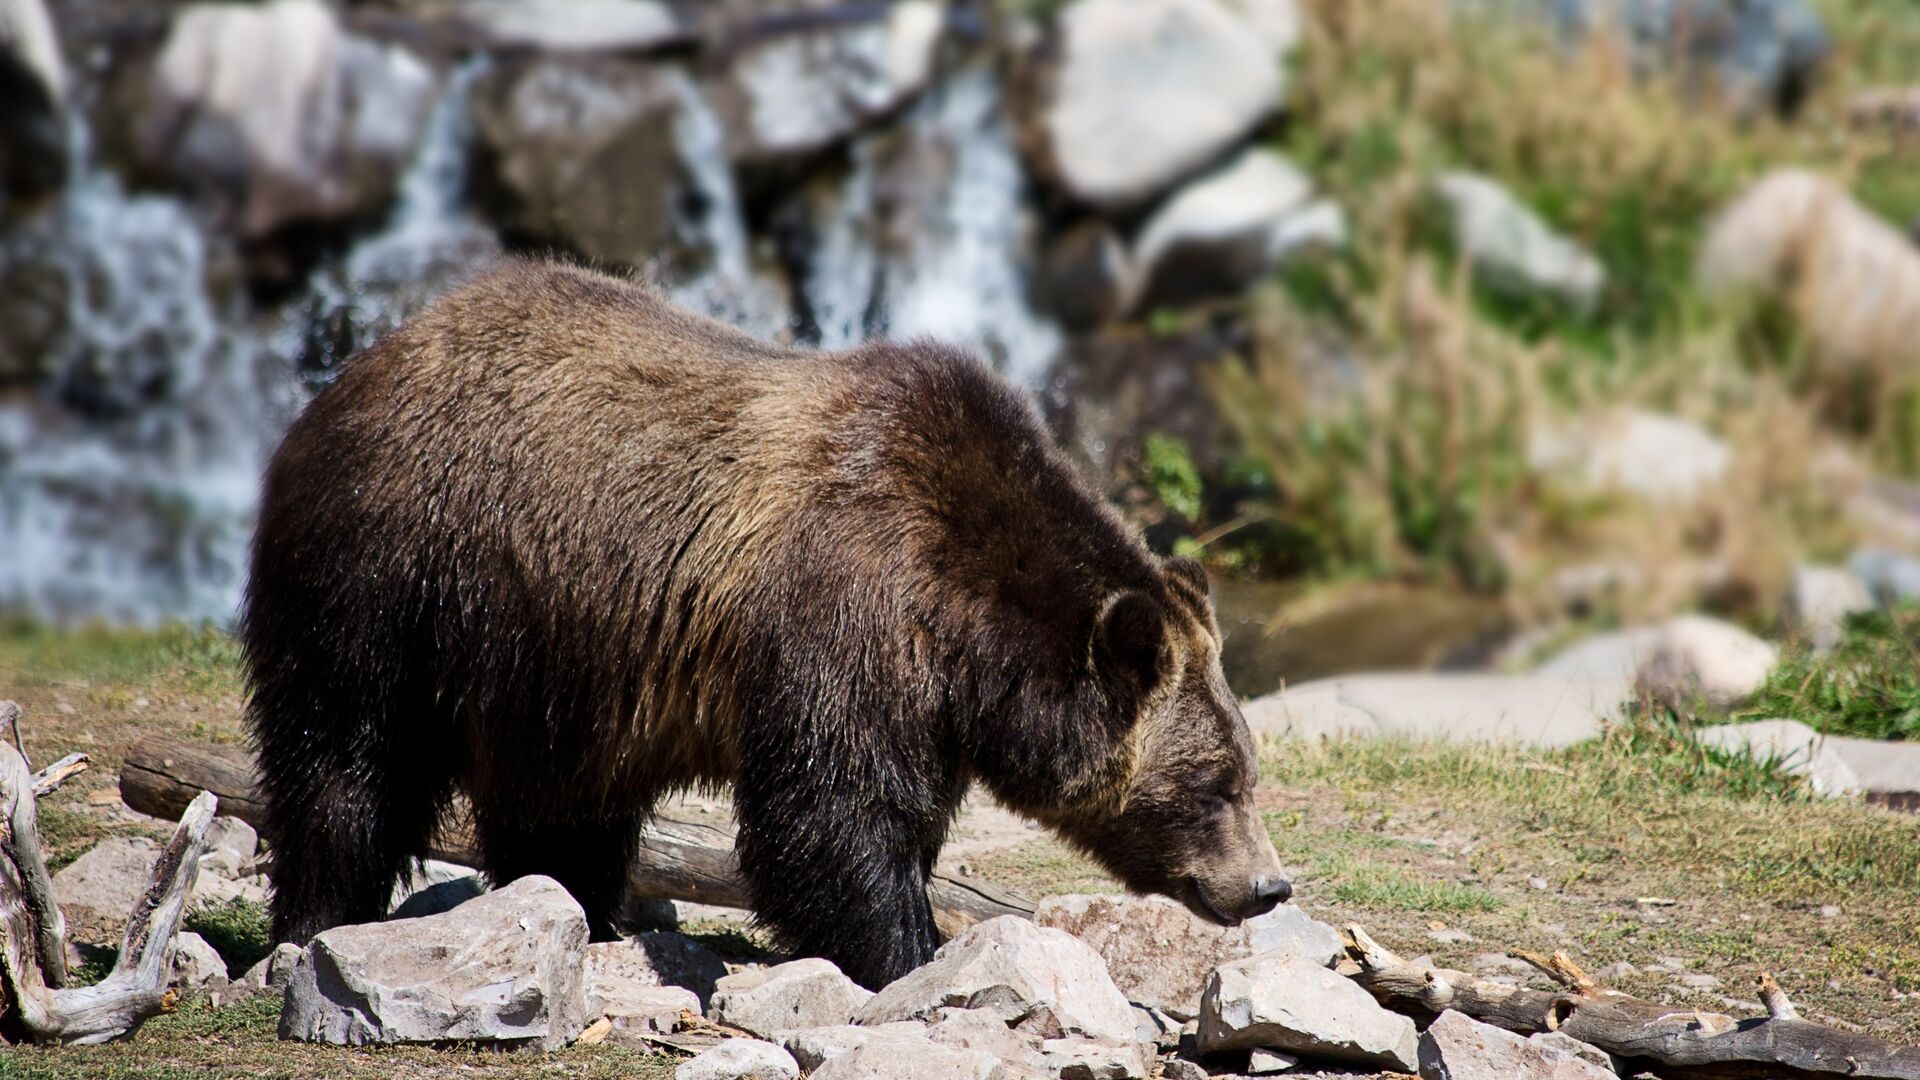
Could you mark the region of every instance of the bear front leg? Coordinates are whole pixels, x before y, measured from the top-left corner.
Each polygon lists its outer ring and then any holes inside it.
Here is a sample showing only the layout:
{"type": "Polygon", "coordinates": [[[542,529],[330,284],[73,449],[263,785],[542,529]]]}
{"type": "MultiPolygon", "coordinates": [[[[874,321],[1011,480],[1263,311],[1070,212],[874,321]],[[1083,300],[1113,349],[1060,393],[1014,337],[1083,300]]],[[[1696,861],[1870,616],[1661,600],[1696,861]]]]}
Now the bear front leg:
{"type": "Polygon", "coordinates": [[[743,777],[736,787],[736,811],[741,823],[736,848],[758,920],[773,932],[783,947],[797,955],[826,957],[860,985],[876,990],[929,961],[939,944],[926,886],[943,834],[945,816],[874,804],[869,798],[841,797],[805,785],[797,789],[743,777]]]}

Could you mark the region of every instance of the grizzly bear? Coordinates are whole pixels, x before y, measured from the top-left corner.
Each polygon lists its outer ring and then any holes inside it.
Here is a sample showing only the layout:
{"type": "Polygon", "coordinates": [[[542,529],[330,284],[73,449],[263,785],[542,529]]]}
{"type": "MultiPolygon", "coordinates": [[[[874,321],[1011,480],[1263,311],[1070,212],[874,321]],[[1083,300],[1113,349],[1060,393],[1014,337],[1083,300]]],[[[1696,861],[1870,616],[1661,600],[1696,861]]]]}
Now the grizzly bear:
{"type": "Polygon", "coordinates": [[[511,261],[470,281],[354,358],[293,424],[266,473],[241,627],[273,864],[274,935],[298,943],[331,926],[383,918],[395,881],[422,851],[457,791],[469,798],[485,870],[496,885],[533,872],[554,876],[582,903],[597,938],[614,935],[639,832],[657,802],[678,789],[731,787],[739,826],[737,853],[758,919],[793,953],[828,957],[860,983],[877,988],[928,960],[939,943],[925,886],[962,797],[976,780],[1005,805],[1053,828],[1135,890],[1165,893],[1221,924],[1267,911],[1290,893],[1252,800],[1258,769],[1248,729],[1223,679],[1205,572],[1193,560],[1156,558],[1055,449],[1027,400],[972,357],[932,344],[874,344],[832,353],[770,345],[672,306],[653,290],[582,269],[511,261]]]}

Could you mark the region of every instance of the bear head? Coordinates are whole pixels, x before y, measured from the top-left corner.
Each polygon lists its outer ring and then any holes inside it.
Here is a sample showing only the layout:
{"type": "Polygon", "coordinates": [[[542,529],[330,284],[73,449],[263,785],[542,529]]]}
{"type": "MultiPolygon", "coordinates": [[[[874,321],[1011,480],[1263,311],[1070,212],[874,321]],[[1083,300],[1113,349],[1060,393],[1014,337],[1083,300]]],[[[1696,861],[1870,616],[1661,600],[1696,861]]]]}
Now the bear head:
{"type": "Polygon", "coordinates": [[[1191,558],[1162,559],[1159,588],[1124,590],[1107,599],[1094,624],[1090,646],[1095,675],[1119,687],[1116,698],[1133,703],[1131,722],[1109,782],[1048,822],[1133,890],[1169,895],[1209,922],[1232,925],[1270,910],[1292,893],[1254,803],[1259,764],[1248,725],[1227,685],[1220,662],[1220,634],[1213,616],[1205,570],[1191,558]]]}

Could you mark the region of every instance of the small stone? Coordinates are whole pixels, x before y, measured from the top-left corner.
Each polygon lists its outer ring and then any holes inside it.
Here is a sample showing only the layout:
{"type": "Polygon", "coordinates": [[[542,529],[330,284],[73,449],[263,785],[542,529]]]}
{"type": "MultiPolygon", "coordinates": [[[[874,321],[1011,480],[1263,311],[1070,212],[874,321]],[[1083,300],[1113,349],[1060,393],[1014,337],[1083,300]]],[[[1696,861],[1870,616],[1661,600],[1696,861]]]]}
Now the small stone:
{"type": "Polygon", "coordinates": [[[259,844],[257,830],[237,817],[217,816],[209,824],[206,835],[208,849],[201,857],[202,870],[211,870],[233,879],[252,875],[259,844]]]}
{"type": "Polygon", "coordinates": [[[1818,908],[1818,914],[1824,918],[1834,918],[1842,915],[1842,910],[1839,906],[1830,904],[1822,905],[1818,908]]]}
{"type": "Polygon", "coordinates": [[[800,1069],[790,1054],[776,1045],[756,1039],[731,1038],[682,1063],[675,1069],[674,1080],[800,1080],[800,1069]]]}
{"type": "Polygon", "coordinates": [[[832,962],[821,958],[805,958],[759,970],[729,975],[717,981],[708,1011],[710,1018],[767,1037],[790,1030],[846,1024],[873,995],[840,972],[832,962]]]}
{"type": "Polygon", "coordinates": [[[1220,966],[1210,979],[1203,995],[1196,1045],[1204,1053],[1267,1047],[1337,1062],[1410,1071],[1417,1063],[1415,1028],[1409,1018],[1387,1011],[1354,982],[1329,970],[1283,954],[1266,954],[1220,966]]]}
{"type": "Polygon", "coordinates": [[[1475,940],[1469,932],[1458,928],[1443,928],[1429,932],[1429,938],[1437,944],[1448,945],[1470,944],[1475,940]]]}
{"type": "Polygon", "coordinates": [[[1209,1080],[1209,1072],[1199,1065],[1185,1059],[1176,1057],[1162,1058],[1160,1065],[1162,1077],[1166,1080],[1209,1080]]]}
{"type": "Polygon", "coordinates": [[[1475,956],[1468,962],[1471,969],[1485,973],[1500,973],[1523,976],[1532,974],[1535,969],[1524,961],[1501,953],[1483,953],[1475,956]]]}
{"type": "Polygon", "coordinates": [[[1679,976],[1679,981],[1682,986],[1692,990],[1707,991],[1716,989],[1723,984],[1718,977],[1704,973],[1688,973],[1679,976]]]}
{"type": "Polygon", "coordinates": [[[1874,600],[1864,583],[1850,571],[1844,568],[1803,564],[1795,568],[1786,603],[1786,615],[1792,630],[1818,654],[1828,653],[1841,642],[1847,617],[1873,609],[1874,600]]]}
{"type": "Polygon", "coordinates": [[[1492,287],[1510,292],[1552,295],[1581,310],[1590,308],[1598,298],[1607,276],[1601,263],[1547,225],[1539,216],[1494,180],[1475,174],[1451,171],[1435,181],[1435,190],[1450,210],[1455,245],[1492,287]]]}
{"type": "Polygon", "coordinates": [[[988,1006],[1009,1012],[1009,1020],[1043,1007],[1056,1019],[1062,1034],[1078,1034],[1115,1042],[1131,1041],[1136,1027],[1130,1004],[1114,984],[1098,954],[1071,935],[1013,916],[1001,916],[975,925],[943,946],[932,961],[884,988],[861,1008],[856,1021],[865,1025],[925,1018],[943,1008],[988,1006]]]}
{"type": "Polygon", "coordinates": [[[1266,1048],[1255,1048],[1250,1054],[1247,1072],[1250,1075],[1264,1075],[1284,1072],[1296,1066],[1301,1058],[1283,1052],[1266,1048]]]}
{"type": "Polygon", "coordinates": [[[1613,1060],[1605,1051],[1556,1031],[1532,1034],[1527,1037],[1528,1041],[1543,1047],[1581,1060],[1610,1072],[1616,1071],[1613,1060]]]}
{"type": "Polygon", "coordinates": [[[280,943],[268,956],[260,960],[226,988],[215,993],[216,1004],[228,1005],[266,994],[278,995],[282,994],[303,953],[300,947],[290,943],[280,943]]]}
{"type": "Polygon", "coordinates": [[[1527,882],[1529,887],[1536,891],[1546,891],[1551,887],[1549,882],[1546,878],[1536,875],[1527,877],[1527,882]]]}
{"type": "Polygon", "coordinates": [[[196,933],[181,930],[175,937],[171,956],[169,985],[185,990],[217,989],[226,986],[229,980],[225,963],[214,948],[196,933]]]}

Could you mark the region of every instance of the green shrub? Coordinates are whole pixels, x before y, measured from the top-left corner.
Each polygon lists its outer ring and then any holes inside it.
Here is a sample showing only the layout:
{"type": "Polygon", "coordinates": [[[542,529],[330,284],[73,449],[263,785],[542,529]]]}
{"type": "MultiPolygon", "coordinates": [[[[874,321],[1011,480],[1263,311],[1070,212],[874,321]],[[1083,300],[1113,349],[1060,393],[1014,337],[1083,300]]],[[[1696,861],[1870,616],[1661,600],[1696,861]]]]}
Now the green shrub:
{"type": "Polygon", "coordinates": [[[1791,650],[1753,700],[1741,712],[1746,717],[1783,717],[1798,720],[1818,730],[1839,734],[1885,739],[1920,739],[1920,605],[1909,604],[1889,610],[1876,610],[1852,616],[1846,622],[1842,640],[1830,654],[1819,657],[1803,646],[1791,650]]]}

